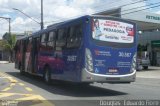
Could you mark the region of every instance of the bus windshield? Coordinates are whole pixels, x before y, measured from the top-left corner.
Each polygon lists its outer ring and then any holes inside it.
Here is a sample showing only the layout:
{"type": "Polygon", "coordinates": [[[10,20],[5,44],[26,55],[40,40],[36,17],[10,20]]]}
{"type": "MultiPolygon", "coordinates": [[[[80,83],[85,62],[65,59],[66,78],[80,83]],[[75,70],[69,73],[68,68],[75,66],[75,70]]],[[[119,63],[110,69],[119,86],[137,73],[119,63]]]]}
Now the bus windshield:
{"type": "Polygon", "coordinates": [[[117,43],[130,44],[134,42],[135,30],[134,25],[126,22],[119,21],[107,19],[101,19],[95,18],[97,19],[93,19],[92,32],[92,38],[95,40],[107,42],[112,43],[117,43]]]}

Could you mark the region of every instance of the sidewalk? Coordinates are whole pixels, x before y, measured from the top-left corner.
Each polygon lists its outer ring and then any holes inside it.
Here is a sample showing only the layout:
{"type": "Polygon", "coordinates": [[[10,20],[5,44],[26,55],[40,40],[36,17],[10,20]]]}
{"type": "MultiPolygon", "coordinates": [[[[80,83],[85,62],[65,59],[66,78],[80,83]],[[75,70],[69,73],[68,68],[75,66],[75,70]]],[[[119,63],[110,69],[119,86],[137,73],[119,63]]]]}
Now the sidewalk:
{"type": "Polygon", "coordinates": [[[8,61],[0,61],[0,64],[4,64],[9,63],[8,61]]]}
{"type": "Polygon", "coordinates": [[[151,78],[160,79],[160,67],[157,67],[149,66],[149,69],[148,70],[144,70],[138,71],[137,72],[136,76],[142,78],[151,78]]]}

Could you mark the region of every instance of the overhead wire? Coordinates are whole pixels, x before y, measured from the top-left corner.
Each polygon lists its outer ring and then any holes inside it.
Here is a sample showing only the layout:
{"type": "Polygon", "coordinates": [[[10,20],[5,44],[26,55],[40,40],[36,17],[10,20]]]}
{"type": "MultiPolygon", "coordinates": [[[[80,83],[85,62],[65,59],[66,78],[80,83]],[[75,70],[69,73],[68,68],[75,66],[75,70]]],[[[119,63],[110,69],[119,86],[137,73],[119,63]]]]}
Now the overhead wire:
{"type": "Polygon", "coordinates": [[[157,6],[149,7],[142,9],[130,12],[122,14],[120,15],[124,15],[133,13],[145,10],[153,8],[160,7],[160,5],[155,5],[157,6]]]}
{"type": "MultiPolygon", "coordinates": [[[[135,8],[127,9],[127,10],[123,10],[123,11],[121,11],[123,14],[120,15],[126,15],[127,14],[135,13],[135,12],[143,11],[143,10],[151,9],[152,8],[160,7],[160,5],[157,5],[157,4],[160,4],[160,2],[152,3],[148,5],[145,5],[145,6],[134,7],[135,8]],[[131,12],[123,13],[123,12],[125,12],[125,11],[134,10],[134,11],[130,11],[131,12]],[[146,7],[147,8],[139,9],[139,8],[146,7]],[[147,7],[147,6],[152,6],[152,7],[147,7]],[[156,5],[156,6],[152,6],[152,5],[156,5]],[[139,10],[137,10],[138,8],[139,10]],[[136,10],[135,9],[136,9],[136,10]]],[[[119,13],[113,13],[113,14],[109,14],[109,15],[119,15],[119,13]]],[[[75,17],[71,17],[70,19],[75,18],[75,17]]],[[[50,22],[53,22],[53,21],[50,21],[50,22]]],[[[77,15],[76,17],[78,17],[77,15]]],[[[66,20],[63,20],[66,21],[66,20]]],[[[49,23],[49,22],[48,23],[49,23]]]]}
{"type": "MultiPolygon", "coordinates": [[[[70,19],[71,19],[84,15],[83,13],[82,15],[74,16],[75,17],[64,18],[56,19],[60,21],[46,21],[43,23],[49,23],[56,22],[60,22],[64,20],[64,21],[70,19]]],[[[129,5],[135,4],[146,1],[148,0],[140,0],[135,2],[124,4],[125,5],[121,5],[121,7],[129,5]]],[[[103,5],[94,6],[95,9],[95,7],[99,7],[107,4],[101,4],[103,5]]],[[[117,2],[112,2],[108,5],[111,5],[117,2]]],[[[94,13],[94,14],[99,11],[103,11],[101,10],[99,10],[94,13]]],[[[81,11],[84,12],[86,12],[86,10],[81,11]]],[[[34,19],[35,19],[35,18],[34,17],[34,19]]]]}
{"type": "MultiPolygon", "coordinates": [[[[139,3],[146,1],[149,1],[147,0],[139,0],[139,1],[129,3],[125,4],[122,3],[126,2],[125,1],[120,4],[122,4],[124,5],[121,5],[121,7],[128,6],[126,5],[131,5],[139,3]]],[[[103,3],[102,5],[94,6],[95,9],[95,7],[106,6],[106,4],[103,3]]],[[[108,4],[110,5],[114,4],[112,3],[110,4],[108,4]]],[[[116,3],[118,2],[113,2],[116,3]]],[[[107,6],[108,6],[108,5],[107,5],[107,6]]]]}
{"type": "Polygon", "coordinates": [[[3,19],[1,19],[0,22],[5,20],[3,19]]]}
{"type": "MultiPolygon", "coordinates": [[[[151,3],[147,5],[143,6],[140,6],[128,9],[122,11],[120,11],[124,14],[120,14],[123,15],[129,14],[133,13],[145,10],[153,8],[159,7],[160,5],[156,5],[160,3],[160,2],[155,2],[157,3],[151,3]],[[146,7],[147,8],[142,8],[142,7],[146,7]],[[126,12],[127,11],[129,11],[131,12],[126,12]],[[155,5],[157,6],[152,6],[155,5]],[[124,12],[125,12],[127,13],[123,13],[124,12]],[[130,10],[134,10],[132,11],[130,10]],[[138,9],[140,10],[137,10],[138,9]]],[[[56,23],[64,21],[75,18],[83,15],[78,15],[80,16],[76,16],[67,18],[56,19],[56,22],[55,20],[53,21],[45,21],[43,22],[47,24],[52,23],[56,23]]],[[[139,3],[143,1],[143,2],[148,0],[141,0],[139,1],[135,1],[137,2],[128,3],[120,6],[118,7],[122,7],[134,4],[139,3]]],[[[114,13],[116,14],[109,14],[111,15],[115,15],[119,13],[114,13]]],[[[95,14],[97,12],[96,10],[95,14]]]]}
{"type": "MultiPolygon", "coordinates": [[[[147,0],[141,0],[134,2],[125,4],[118,7],[122,7],[135,4],[146,1],[149,1],[147,0]]],[[[59,22],[69,20],[67,19],[71,19],[84,15],[83,13],[82,15],[80,15],[68,18],[63,19],[59,19],[58,18],[59,22]]],[[[56,21],[47,21],[43,23],[49,23],[54,22],[56,21]]],[[[94,14],[100,11],[105,11],[103,10],[99,10],[97,11],[96,11],[92,14],[94,14]]],[[[105,5],[107,4],[102,4],[105,5]]],[[[129,10],[124,10],[127,11],[129,10]]],[[[114,1],[113,3],[115,3],[114,1]]],[[[140,8],[140,7],[139,6],[139,8],[140,8]]],[[[136,9],[137,9],[137,8],[136,7],[136,9]]],[[[84,12],[85,12],[85,11],[84,10],[84,12]]]]}
{"type": "MultiPolygon", "coordinates": [[[[135,4],[148,1],[149,0],[140,0],[138,1],[129,3],[121,5],[122,6],[118,6],[118,8],[121,7],[125,7],[126,6],[135,4]]],[[[100,12],[104,10],[99,10],[95,12],[100,12]]],[[[102,4],[105,6],[106,6],[106,4],[102,4]]],[[[111,5],[110,3],[109,5],[111,5]]],[[[108,5],[107,4],[107,6],[108,6],[108,5]]]]}
{"type": "MultiPolygon", "coordinates": [[[[133,8],[127,9],[120,11],[124,14],[122,15],[128,14],[133,12],[134,13],[135,9],[137,12],[137,9],[141,8],[143,9],[139,9],[143,11],[144,10],[151,9],[149,8],[154,8],[159,7],[159,5],[157,6],[158,5],[156,4],[160,4],[160,2],[155,2],[157,3],[152,3],[144,6],[135,7],[133,8]],[[122,12],[126,12],[129,11],[131,12],[125,13],[122,12]],[[155,7],[152,5],[156,5],[155,7]],[[134,10],[134,11],[130,11],[130,10],[134,10]],[[149,7],[152,6],[154,7],[149,7]],[[145,9],[146,7],[147,9],[145,9]],[[144,7],[145,7],[145,8],[144,9],[144,7]]],[[[118,15],[118,13],[114,13],[112,14],[108,14],[111,15],[118,15]]]]}

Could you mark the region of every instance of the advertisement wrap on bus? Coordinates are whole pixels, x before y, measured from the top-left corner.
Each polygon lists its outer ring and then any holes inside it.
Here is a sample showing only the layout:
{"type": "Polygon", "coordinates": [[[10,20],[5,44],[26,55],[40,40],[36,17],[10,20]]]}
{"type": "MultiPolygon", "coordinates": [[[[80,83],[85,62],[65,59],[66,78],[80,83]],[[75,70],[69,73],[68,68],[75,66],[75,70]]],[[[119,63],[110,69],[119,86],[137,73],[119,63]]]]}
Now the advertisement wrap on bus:
{"type": "Polygon", "coordinates": [[[98,40],[111,42],[122,43],[133,43],[134,41],[134,34],[133,25],[131,24],[126,23],[122,22],[115,21],[109,20],[96,19],[94,20],[95,26],[95,30],[92,32],[93,38],[98,40]]]}
{"type": "Polygon", "coordinates": [[[44,80],[48,83],[57,80],[59,80],[80,83],[91,83],[95,82],[106,83],[129,83],[135,81],[136,67],[136,50],[137,46],[136,39],[136,27],[135,23],[130,22],[126,20],[118,18],[102,16],[84,16],[79,18],[56,24],[49,26],[45,29],[35,33],[32,36],[21,39],[18,41],[25,42],[24,45],[18,45],[16,47],[21,46],[26,46],[26,50],[22,50],[21,55],[26,58],[19,60],[18,59],[16,63],[16,67],[20,70],[21,73],[28,73],[36,75],[43,76],[44,80]]]}

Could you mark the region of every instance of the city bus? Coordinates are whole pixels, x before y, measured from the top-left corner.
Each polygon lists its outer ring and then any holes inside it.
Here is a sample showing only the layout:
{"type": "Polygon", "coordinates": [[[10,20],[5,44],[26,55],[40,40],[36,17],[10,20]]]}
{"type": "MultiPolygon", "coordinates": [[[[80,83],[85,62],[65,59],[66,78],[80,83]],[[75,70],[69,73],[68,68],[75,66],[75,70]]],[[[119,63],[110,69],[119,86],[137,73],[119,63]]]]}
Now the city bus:
{"type": "Polygon", "coordinates": [[[103,16],[87,16],[89,15],[55,24],[49,26],[45,29],[34,33],[30,36],[20,39],[16,42],[21,42],[16,45],[15,50],[20,54],[15,66],[19,69],[21,74],[27,73],[35,75],[42,76],[47,84],[58,80],[63,81],[67,81],[75,83],[91,83],[95,82],[100,83],[129,83],[135,81],[136,73],[136,53],[137,49],[136,30],[136,24],[127,20],[119,18],[103,16]]]}

